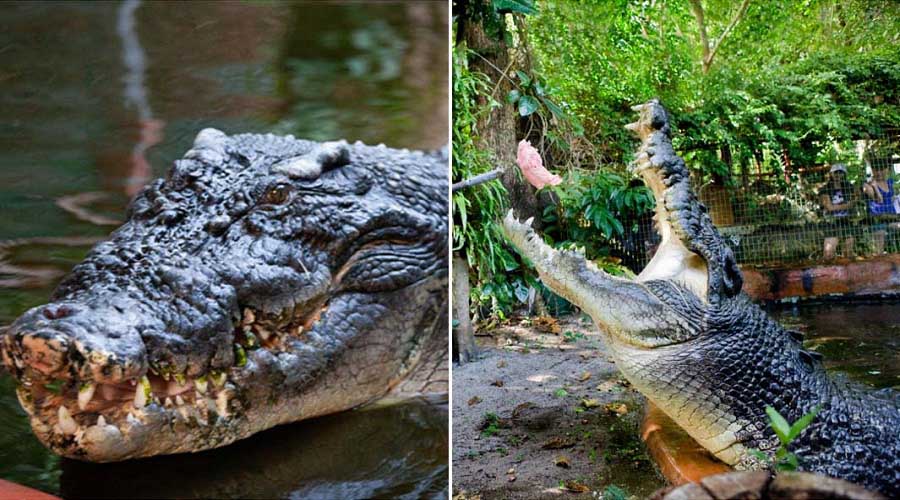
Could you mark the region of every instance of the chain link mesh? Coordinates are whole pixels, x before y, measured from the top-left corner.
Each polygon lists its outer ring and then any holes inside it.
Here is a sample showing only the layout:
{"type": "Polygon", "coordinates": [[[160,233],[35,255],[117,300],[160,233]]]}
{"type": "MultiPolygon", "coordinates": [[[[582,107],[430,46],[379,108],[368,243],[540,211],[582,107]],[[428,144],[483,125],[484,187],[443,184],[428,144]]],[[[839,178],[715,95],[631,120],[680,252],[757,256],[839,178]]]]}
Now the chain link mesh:
{"type": "MultiPolygon", "coordinates": [[[[764,154],[729,168],[718,175],[701,175],[699,170],[692,168],[692,183],[699,198],[708,208],[711,218],[733,249],[740,264],[770,267],[789,265],[813,265],[843,258],[857,258],[900,252],[900,164],[900,133],[893,131],[872,139],[852,141],[831,145],[834,161],[803,167],[793,165],[784,155],[764,154]],[[882,188],[885,182],[890,188],[885,192],[882,188]]],[[[660,240],[652,224],[652,212],[626,222],[626,236],[613,243],[614,251],[634,270],[641,270],[653,255],[660,240]]]]}

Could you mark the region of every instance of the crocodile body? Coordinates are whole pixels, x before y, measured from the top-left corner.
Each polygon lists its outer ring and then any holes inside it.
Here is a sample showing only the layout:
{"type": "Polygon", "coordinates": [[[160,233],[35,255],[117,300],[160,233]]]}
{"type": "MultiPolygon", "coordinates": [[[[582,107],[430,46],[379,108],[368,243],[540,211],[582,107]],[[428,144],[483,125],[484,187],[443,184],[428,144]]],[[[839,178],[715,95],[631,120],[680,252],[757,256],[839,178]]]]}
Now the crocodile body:
{"type": "Polygon", "coordinates": [[[820,411],[809,427],[789,447],[798,456],[801,469],[855,482],[893,497],[900,496],[900,414],[897,396],[891,391],[868,391],[828,377],[817,354],[803,349],[801,333],[784,329],[742,292],[742,276],[733,254],[690,188],[689,173],[683,160],[672,150],[668,113],[656,100],[634,108],[641,113],[638,122],[628,125],[642,140],[632,167],[656,195],[655,223],[662,240],[659,249],[643,271],[633,280],[609,276],[577,253],[553,250],[526,224],[519,223],[510,213],[504,221],[505,232],[518,249],[533,262],[545,284],[587,312],[603,332],[617,365],[633,385],[715,456],[738,469],[753,469],[767,466],[749,451],[756,449],[773,456],[779,442],[769,426],[765,408],[771,406],[792,423],[816,407],[820,411]]]}
{"type": "Polygon", "coordinates": [[[130,204],[127,222],[94,248],[57,288],[48,304],[25,312],[0,338],[0,355],[19,383],[17,393],[38,438],[59,455],[90,461],[112,461],[159,454],[196,451],[222,446],[275,425],[354,408],[385,396],[447,392],[447,153],[426,153],[342,142],[318,143],[280,136],[245,134],[232,136],[207,128],[165,177],[146,187],[130,204]]]}

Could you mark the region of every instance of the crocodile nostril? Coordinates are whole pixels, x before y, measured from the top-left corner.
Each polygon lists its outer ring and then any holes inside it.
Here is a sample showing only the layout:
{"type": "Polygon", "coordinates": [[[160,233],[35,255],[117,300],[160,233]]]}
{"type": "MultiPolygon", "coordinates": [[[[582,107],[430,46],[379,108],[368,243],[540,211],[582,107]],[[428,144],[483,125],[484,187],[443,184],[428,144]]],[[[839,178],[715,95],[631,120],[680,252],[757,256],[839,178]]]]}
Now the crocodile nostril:
{"type": "Polygon", "coordinates": [[[52,320],[61,319],[72,315],[75,311],[71,308],[67,306],[59,306],[55,308],[51,306],[44,309],[43,312],[43,316],[48,319],[52,320]]]}
{"type": "Polygon", "coordinates": [[[45,374],[51,374],[66,366],[69,346],[68,341],[54,332],[40,331],[40,332],[24,334],[20,342],[22,360],[32,368],[45,374]]]}

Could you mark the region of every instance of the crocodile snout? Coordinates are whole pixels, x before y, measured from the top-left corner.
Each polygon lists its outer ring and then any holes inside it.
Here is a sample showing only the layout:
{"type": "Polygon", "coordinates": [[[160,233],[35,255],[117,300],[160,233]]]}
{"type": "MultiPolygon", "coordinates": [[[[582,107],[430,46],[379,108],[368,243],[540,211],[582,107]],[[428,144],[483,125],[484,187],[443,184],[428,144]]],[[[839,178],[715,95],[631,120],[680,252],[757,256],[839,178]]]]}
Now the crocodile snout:
{"type": "Polygon", "coordinates": [[[0,346],[3,360],[14,374],[21,376],[67,379],[93,380],[100,382],[117,382],[127,378],[140,376],[146,369],[146,354],[138,332],[133,326],[134,312],[120,307],[91,307],[85,304],[69,303],[53,303],[32,309],[9,327],[3,336],[0,346]]]}

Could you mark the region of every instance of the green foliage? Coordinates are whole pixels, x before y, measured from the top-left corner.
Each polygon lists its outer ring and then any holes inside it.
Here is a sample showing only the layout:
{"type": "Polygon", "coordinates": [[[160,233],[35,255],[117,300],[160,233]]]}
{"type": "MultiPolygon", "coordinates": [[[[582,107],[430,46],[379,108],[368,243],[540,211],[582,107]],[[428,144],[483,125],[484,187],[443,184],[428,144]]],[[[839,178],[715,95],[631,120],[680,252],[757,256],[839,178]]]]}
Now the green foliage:
{"type": "Polygon", "coordinates": [[[550,98],[550,94],[556,90],[550,88],[542,76],[534,74],[530,75],[520,70],[516,70],[515,74],[518,80],[518,88],[511,90],[507,96],[507,103],[516,105],[520,116],[527,117],[538,111],[543,111],[545,116],[549,114],[561,122],[572,126],[578,136],[583,133],[583,129],[577,119],[566,112],[550,98]]]}
{"type": "Polygon", "coordinates": [[[492,0],[492,5],[495,11],[499,14],[513,13],[528,14],[537,14],[538,10],[535,5],[534,0],[492,0]]]}
{"type": "Polygon", "coordinates": [[[751,453],[763,462],[768,462],[776,471],[795,471],[799,466],[798,459],[794,454],[788,451],[788,447],[811,423],[820,410],[818,405],[791,425],[777,410],[768,405],[765,410],[769,420],[769,424],[781,443],[774,455],[774,460],[764,453],[758,450],[751,450],[751,453]]]}
{"type": "Polygon", "coordinates": [[[488,412],[484,414],[482,434],[483,437],[489,437],[495,435],[499,432],[500,419],[499,419],[498,415],[492,412],[488,412]]]}
{"type": "MultiPolygon", "coordinates": [[[[634,118],[630,105],[658,96],[673,113],[679,130],[677,147],[684,152],[698,152],[688,159],[689,166],[719,173],[746,163],[766,150],[786,155],[799,166],[816,164],[829,141],[872,136],[900,120],[900,54],[894,48],[900,40],[900,3],[824,0],[754,2],[723,43],[709,72],[702,72],[698,26],[686,0],[654,3],[632,0],[570,2],[546,0],[539,15],[529,19],[530,34],[542,74],[560,91],[557,97],[583,121],[586,136],[601,149],[601,161],[622,164],[629,160],[634,142],[622,126],[634,118]],[[722,162],[717,151],[729,145],[736,161],[730,166],[722,162]]],[[[703,2],[708,33],[713,38],[722,33],[734,14],[736,1],[708,0],[703,2]]],[[[768,167],[779,169],[777,161],[768,167]]]]}
{"type": "Polygon", "coordinates": [[[632,185],[621,175],[606,170],[584,171],[574,170],[567,174],[563,183],[552,188],[559,200],[557,205],[547,207],[543,215],[545,239],[558,248],[583,248],[587,259],[597,261],[599,266],[616,275],[626,274],[627,270],[609,260],[610,241],[638,231],[637,217],[653,208],[654,200],[649,189],[641,185],[632,185]],[[625,221],[635,221],[626,227],[625,221]]]}
{"type": "Polygon", "coordinates": [[[564,333],[564,337],[563,341],[569,343],[573,343],[579,340],[583,340],[585,337],[584,333],[580,332],[566,331],[564,333]]]}

